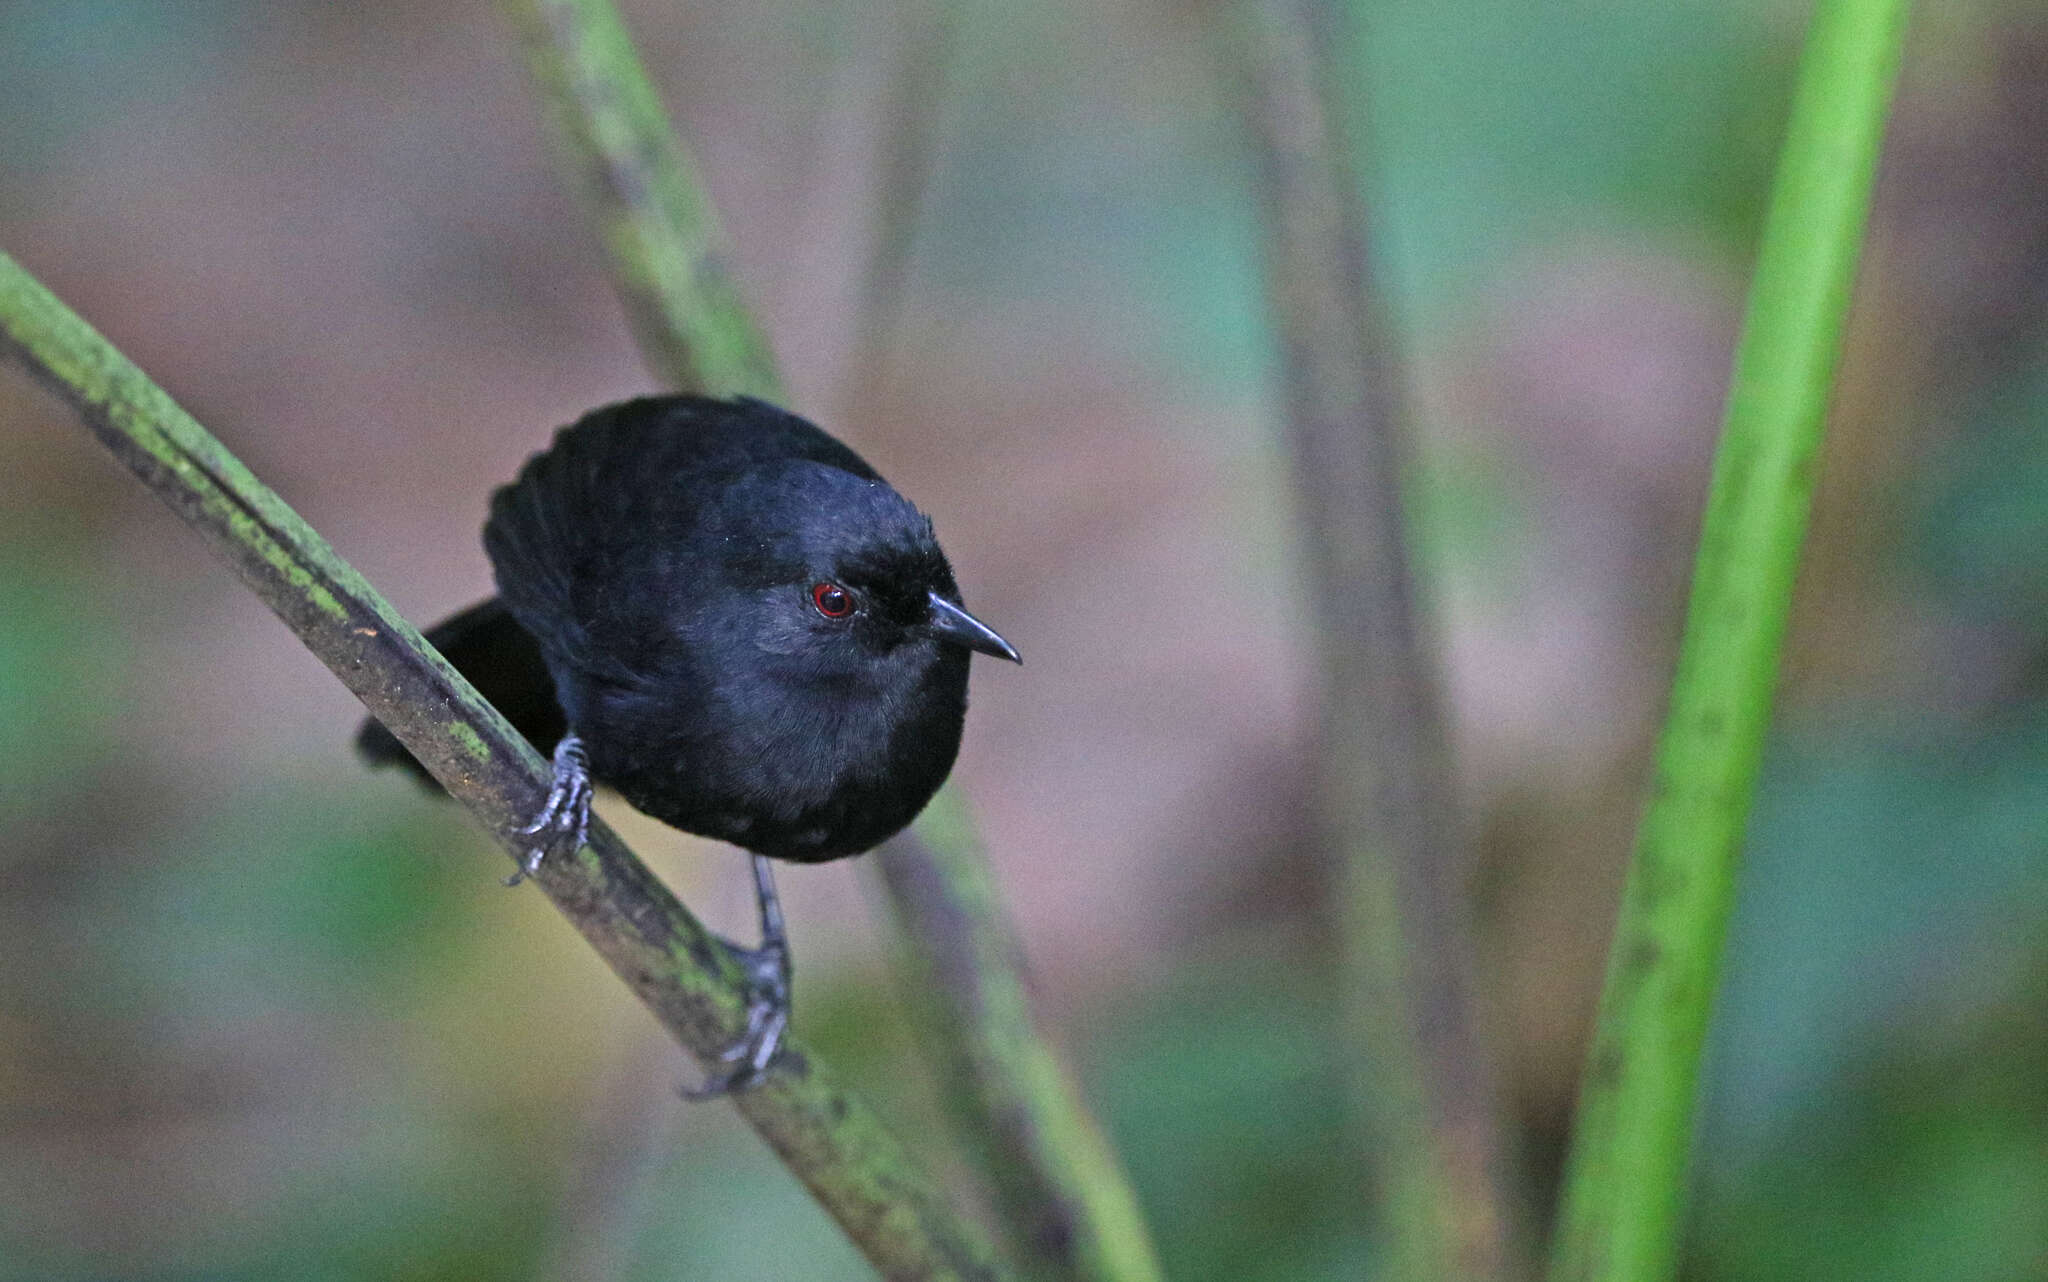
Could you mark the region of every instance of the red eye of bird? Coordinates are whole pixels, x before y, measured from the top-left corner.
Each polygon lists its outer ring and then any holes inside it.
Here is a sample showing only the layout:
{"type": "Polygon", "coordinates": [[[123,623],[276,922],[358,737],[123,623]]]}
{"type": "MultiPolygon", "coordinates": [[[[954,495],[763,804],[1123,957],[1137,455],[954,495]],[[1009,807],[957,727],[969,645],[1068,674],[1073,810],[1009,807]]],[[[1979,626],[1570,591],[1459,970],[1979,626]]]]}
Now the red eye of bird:
{"type": "Polygon", "coordinates": [[[815,607],[823,616],[836,619],[846,617],[853,612],[855,603],[851,594],[837,583],[821,582],[813,586],[811,593],[815,607]]]}

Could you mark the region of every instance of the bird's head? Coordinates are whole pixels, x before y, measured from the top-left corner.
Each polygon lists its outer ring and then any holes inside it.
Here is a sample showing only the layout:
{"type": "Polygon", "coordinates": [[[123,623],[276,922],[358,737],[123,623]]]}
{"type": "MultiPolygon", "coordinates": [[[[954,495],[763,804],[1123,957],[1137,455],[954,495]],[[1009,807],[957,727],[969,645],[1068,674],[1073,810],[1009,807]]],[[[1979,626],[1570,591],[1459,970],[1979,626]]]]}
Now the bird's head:
{"type": "Polygon", "coordinates": [[[964,608],[950,565],[937,542],[930,521],[884,482],[805,460],[766,469],[731,491],[728,572],[746,587],[754,648],[786,660],[774,665],[785,678],[866,688],[885,695],[938,670],[963,680],[970,651],[1021,663],[1015,648],[964,608]]]}

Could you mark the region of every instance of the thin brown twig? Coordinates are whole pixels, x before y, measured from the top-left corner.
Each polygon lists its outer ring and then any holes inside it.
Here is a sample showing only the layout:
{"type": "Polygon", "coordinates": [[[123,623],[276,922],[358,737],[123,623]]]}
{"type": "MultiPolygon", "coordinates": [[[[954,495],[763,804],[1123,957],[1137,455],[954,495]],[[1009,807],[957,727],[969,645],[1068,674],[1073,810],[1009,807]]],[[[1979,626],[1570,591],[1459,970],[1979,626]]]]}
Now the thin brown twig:
{"type": "Polygon", "coordinates": [[[1463,836],[1426,618],[1418,607],[1406,537],[1403,487],[1410,451],[1393,337],[1370,278],[1365,220],[1349,165],[1341,99],[1332,72],[1334,12],[1312,0],[1253,0],[1236,42],[1265,205],[1269,306],[1280,338],[1288,432],[1324,681],[1317,807],[1326,846],[1341,859],[1343,930],[1357,1063],[1354,1096],[1380,1177],[1380,1212],[1399,1278],[1499,1279],[1517,1272],[1496,1103],[1474,999],[1470,940],[1462,894],[1463,836]]]}
{"type": "Polygon", "coordinates": [[[731,270],[728,242],[687,150],[672,130],[652,82],[646,75],[622,20],[609,0],[501,0],[501,7],[521,34],[559,152],[607,249],[610,271],[644,357],[659,376],[676,388],[719,395],[742,393],[777,399],[780,389],[772,351],[743,299],[731,270]]]}
{"type": "Polygon", "coordinates": [[[1027,1269],[1051,1278],[1101,1282],[1156,1282],[1163,1276],[1140,1208],[1114,1151],[1089,1113],[1068,1070],[1034,1026],[1023,954],[958,798],[943,795],[917,833],[897,838],[879,852],[880,869],[911,957],[917,1004],[946,1074],[949,1100],[991,1184],[1014,1255],[1027,1269]]]}
{"type": "Polygon", "coordinates": [[[941,148],[944,100],[954,63],[962,17],[958,0],[897,0],[890,32],[889,56],[882,60],[886,89],[875,111],[878,123],[876,192],[867,253],[861,265],[853,314],[858,330],[855,377],[871,378],[884,366],[888,343],[902,317],[918,224],[941,148]]]}

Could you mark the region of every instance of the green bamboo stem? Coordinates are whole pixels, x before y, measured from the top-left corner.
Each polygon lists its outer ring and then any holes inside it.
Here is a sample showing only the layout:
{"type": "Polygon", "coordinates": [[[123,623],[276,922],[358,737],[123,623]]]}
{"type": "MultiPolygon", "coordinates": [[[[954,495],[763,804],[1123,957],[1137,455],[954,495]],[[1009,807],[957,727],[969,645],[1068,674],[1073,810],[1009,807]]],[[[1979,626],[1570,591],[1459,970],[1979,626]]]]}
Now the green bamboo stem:
{"type": "MultiPolygon", "coordinates": [[[[518,861],[531,841],[517,831],[548,793],[548,765],[318,534],[129,361],[8,257],[0,253],[0,350],[56,391],[112,453],[188,523],[518,861]]],[[[823,1064],[797,1044],[790,1044],[767,1082],[736,1097],[736,1105],[887,1279],[992,1282],[1006,1276],[982,1235],[954,1215],[944,1198],[874,1115],[834,1084],[823,1064]]],[[[551,858],[532,879],[682,1045],[710,1069],[744,1030],[744,978],[713,937],[599,820],[593,822],[590,842],[574,858],[551,858]]]]}
{"type": "Polygon", "coordinates": [[[1715,992],[1743,837],[1766,734],[1824,423],[1904,30],[1906,0],[1820,0],[1814,12],[1758,256],[1700,540],[1681,650],[1648,805],[1637,836],[1584,1082],[1550,1276],[1553,1282],[1661,1282],[1676,1271],[1700,1057],[1715,992]]]}
{"type": "Polygon", "coordinates": [[[1419,607],[1407,544],[1403,487],[1410,451],[1395,343],[1371,280],[1366,218],[1350,169],[1341,95],[1333,68],[1335,7],[1309,0],[1254,0],[1236,23],[1232,62],[1243,70],[1245,103],[1265,207],[1267,289],[1280,343],[1288,433],[1323,678],[1316,814],[1324,844],[1341,862],[1339,894],[1353,1065],[1352,1098],[1378,1184],[1374,1216],[1389,1258],[1385,1276],[1415,1282],[1514,1277],[1519,1265],[1497,1104],[1475,1004],[1470,933],[1461,889],[1465,848],[1425,610],[1419,607]]]}
{"type": "MultiPolygon", "coordinates": [[[[975,1103],[971,1124],[1008,1237],[1027,1269],[1088,1282],[1152,1282],[1159,1274],[1135,1197],[1075,1088],[1030,1019],[1015,946],[995,898],[985,855],[969,824],[940,817],[919,821],[919,842],[895,844],[880,856],[888,889],[931,1002],[936,1038],[955,1071],[972,1075],[953,1095],[975,1103]]],[[[774,360],[722,268],[723,244],[710,203],[610,0],[500,0],[526,37],[529,58],[568,166],[580,178],[649,366],[677,387],[783,398],[783,387],[774,360]]],[[[948,786],[928,813],[965,815],[948,786]]]]}

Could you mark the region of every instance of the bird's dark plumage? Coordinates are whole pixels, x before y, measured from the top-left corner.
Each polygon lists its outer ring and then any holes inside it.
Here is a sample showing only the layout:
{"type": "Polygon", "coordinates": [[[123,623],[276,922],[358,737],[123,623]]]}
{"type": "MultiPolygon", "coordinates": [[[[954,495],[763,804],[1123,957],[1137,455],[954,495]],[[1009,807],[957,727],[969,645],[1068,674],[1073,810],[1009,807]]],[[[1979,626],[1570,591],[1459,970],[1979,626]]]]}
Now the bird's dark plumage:
{"type": "MultiPolygon", "coordinates": [[[[1009,645],[967,613],[930,523],[852,451],[803,419],[757,400],[669,396],[627,401],[586,414],[493,495],[483,537],[500,594],[428,631],[428,639],[543,752],[554,751],[557,777],[529,869],[558,837],[581,843],[591,779],[612,786],[639,810],[682,830],[725,840],[764,857],[813,862],[864,852],[908,824],[945,779],[957,752],[964,717],[970,649],[1015,660],[1009,645]]],[[[787,1010],[787,953],[765,866],[756,861],[767,944],[741,953],[765,992],[727,1086],[757,1075],[773,1054],[787,1010]]],[[[416,764],[382,727],[370,722],[358,739],[369,759],[416,764]]]]}
{"type": "MultiPolygon", "coordinates": [[[[933,627],[933,596],[958,606],[958,585],[926,519],[851,450],[803,419],[759,401],[671,396],[637,399],[595,410],[568,428],[492,498],[484,538],[501,595],[432,628],[427,637],[545,753],[572,727],[585,743],[591,774],[657,820],[776,858],[812,862],[866,851],[910,822],[949,772],[957,750],[966,702],[968,646],[933,627]],[[854,603],[847,617],[827,617],[812,597],[819,584],[839,585],[854,603]]],[[[388,733],[367,725],[360,744],[373,761],[408,760],[388,733]]]]}

